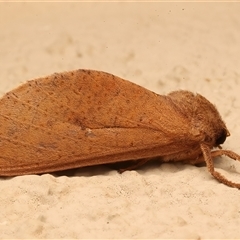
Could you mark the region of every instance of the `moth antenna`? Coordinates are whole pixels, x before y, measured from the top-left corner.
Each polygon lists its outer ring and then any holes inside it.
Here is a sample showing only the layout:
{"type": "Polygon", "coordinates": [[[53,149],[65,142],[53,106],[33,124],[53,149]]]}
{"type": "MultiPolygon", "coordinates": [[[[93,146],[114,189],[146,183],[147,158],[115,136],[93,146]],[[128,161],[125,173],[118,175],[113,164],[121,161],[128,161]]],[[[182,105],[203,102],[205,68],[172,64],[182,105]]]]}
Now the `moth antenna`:
{"type": "Polygon", "coordinates": [[[218,181],[228,186],[240,189],[240,184],[238,183],[233,182],[227,179],[221,174],[219,172],[215,171],[214,167],[213,158],[219,156],[225,155],[232,159],[240,161],[240,156],[237,154],[231,151],[227,150],[218,150],[211,152],[211,149],[206,145],[202,143],[200,145],[203,155],[205,161],[209,171],[218,181]]]}
{"type": "Polygon", "coordinates": [[[231,135],[229,131],[227,130],[226,129],[227,133],[226,136],[229,137],[231,135]]]}

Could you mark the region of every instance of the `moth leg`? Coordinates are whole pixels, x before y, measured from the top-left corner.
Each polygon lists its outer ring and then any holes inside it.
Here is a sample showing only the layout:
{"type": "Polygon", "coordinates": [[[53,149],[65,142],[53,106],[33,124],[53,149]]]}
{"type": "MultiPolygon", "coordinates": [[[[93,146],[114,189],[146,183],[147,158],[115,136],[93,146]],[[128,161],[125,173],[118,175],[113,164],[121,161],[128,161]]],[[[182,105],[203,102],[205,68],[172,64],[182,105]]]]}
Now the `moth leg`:
{"type": "Polygon", "coordinates": [[[229,150],[225,150],[219,149],[221,150],[216,150],[211,152],[212,157],[215,157],[223,155],[227,156],[232,159],[240,161],[240,155],[237,154],[229,150]]]}
{"type": "Polygon", "coordinates": [[[201,149],[203,153],[203,156],[206,162],[207,167],[209,171],[212,175],[214,177],[220,182],[228,186],[233,187],[240,189],[240,184],[238,183],[236,183],[226,179],[225,177],[214,169],[213,157],[222,156],[220,155],[225,155],[235,160],[239,160],[240,162],[240,156],[237,154],[231,151],[225,150],[218,150],[211,152],[210,148],[206,145],[204,144],[200,144],[201,149]]]}
{"type": "Polygon", "coordinates": [[[191,158],[191,159],[184,160],[183,163],[187,164],[196,165],[203,163],[205,163],[205,160],[203,156],[200,156],[194,159],[191,158]]]}
{"type": "Polygon", "coordinates": [[[146,163],[151,159],[153,158],[146,158],[144,159],[137,160],[137,162],[128,167],[124,168],[118,170],[119,173],[124,173],[122,172],[134,170],[140,167],[146,163]]]}

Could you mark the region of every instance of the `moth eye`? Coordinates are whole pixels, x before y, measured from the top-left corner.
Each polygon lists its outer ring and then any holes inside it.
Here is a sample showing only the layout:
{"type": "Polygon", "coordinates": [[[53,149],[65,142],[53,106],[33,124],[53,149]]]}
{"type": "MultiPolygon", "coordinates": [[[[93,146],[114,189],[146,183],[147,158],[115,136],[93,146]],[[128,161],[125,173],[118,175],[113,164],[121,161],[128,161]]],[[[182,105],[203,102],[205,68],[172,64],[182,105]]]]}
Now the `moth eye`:
{"type": "Polygon", "coordinates": [[[223,129],[221,133],[217,138],[216,141],[216,145],[219,145],[225,142],[227,135],[227,133],[225,129],[223,129]]]}

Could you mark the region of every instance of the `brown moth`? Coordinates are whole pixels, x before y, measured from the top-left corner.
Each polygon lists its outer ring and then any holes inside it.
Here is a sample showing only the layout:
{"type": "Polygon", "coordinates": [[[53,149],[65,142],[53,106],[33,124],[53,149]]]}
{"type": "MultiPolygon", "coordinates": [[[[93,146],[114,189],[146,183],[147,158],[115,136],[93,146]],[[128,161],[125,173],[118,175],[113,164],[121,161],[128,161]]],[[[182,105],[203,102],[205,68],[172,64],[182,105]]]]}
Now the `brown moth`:
{"type": "Polygon", "coordinates": [[[152,158],[158,157],[161,162],[175,162],[180,161],[191,164],[206,162],[209,171],[219,181],[229,186],[240,188],[240,184],[229,181],[218,172],[214,170],[213,158],[218,156],[225,155],[236,160],[240,160],[240,156],[231,151],[221,149],[212,151],[212,149],[220,146],[230,134],[216,108],[209,101],[199,94],[194,94],[188,91],[178,91],[172,92],[166,96],[159,95],[135,84],[110,74],[98,71],[88,70],[78,70],[70,72],[57,73],[47,77],[30,81],[4,95],[0,101],[0,176],[12,176],[28,174],[38,174],[74,168],[133,160],[138,160],[136,165],[132,166],[131,169],[138,167],[152,158]]]}

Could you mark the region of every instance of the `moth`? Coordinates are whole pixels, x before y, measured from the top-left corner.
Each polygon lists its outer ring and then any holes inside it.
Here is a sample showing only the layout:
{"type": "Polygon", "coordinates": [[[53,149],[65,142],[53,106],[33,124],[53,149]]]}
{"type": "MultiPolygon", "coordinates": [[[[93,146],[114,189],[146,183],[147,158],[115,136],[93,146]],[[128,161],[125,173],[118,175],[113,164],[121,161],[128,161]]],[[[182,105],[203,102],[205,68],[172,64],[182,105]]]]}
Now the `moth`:
{"type": "Polygon", "coordinates": [[[133,160],[137,161],[127,169],[135,169],[153,158],[157,158],[162,162],[180,162],[194,164],[205,162],[210,173],[219,181],[231,187],[240,188],[240,184],[231,181],[227,179],[214,169],[213,159],[218,156],[225,155],[235,160],[240,160],[240,156],[230,150],[223,150],[220,146],[230,134],[227,128],[215,106],[202,96],[188,91],[175,91],[165,95],[159,95],[133,83],[108,73],[91,70],[77,70],[63,73],[56,73],[50,76],[29,81],[4,95],[0,100],[0,176],[12,176],[30,174],[39,174],[75,168],[133,160]]]}

